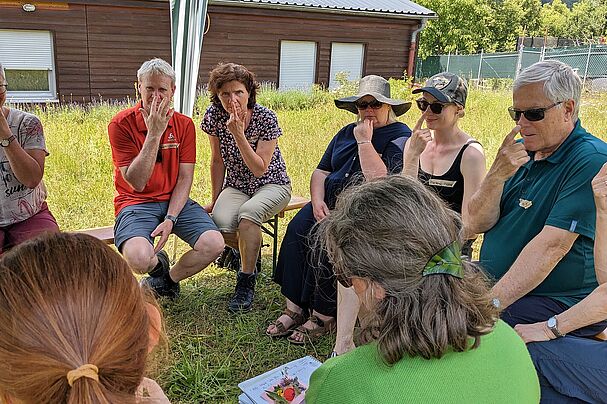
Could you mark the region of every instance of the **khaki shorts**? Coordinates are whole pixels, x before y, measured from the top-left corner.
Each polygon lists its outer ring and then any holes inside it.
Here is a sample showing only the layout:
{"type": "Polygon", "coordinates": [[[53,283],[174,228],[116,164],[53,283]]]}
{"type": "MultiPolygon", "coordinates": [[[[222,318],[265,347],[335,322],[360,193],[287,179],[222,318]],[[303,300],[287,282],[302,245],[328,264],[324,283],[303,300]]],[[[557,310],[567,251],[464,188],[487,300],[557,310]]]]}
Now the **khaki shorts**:
{"type": "Polygon", "coordinates": [[[223,190],[218,197],[213,209],[212,218],[219,229],[223,232],[230,233],[236,231],[239,223],[242,219],[246,219],[261,226],[264,222],[268,220],[278,213],[288,205],[291,197],[291,185],[267,184],[263,186],[251,197],[240,191],[234,188],[228,187],[223,190]]]}

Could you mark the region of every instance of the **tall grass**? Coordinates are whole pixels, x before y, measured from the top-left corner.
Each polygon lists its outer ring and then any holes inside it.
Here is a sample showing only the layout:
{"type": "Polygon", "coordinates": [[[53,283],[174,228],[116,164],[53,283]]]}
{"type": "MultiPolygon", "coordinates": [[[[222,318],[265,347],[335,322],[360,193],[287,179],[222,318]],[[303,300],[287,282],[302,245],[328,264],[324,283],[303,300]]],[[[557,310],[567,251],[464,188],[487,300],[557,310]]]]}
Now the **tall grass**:
{"type": "MultiPolygon", "coordinates": [[[[233,290],[234,275],[212,266],[183,284],[181,297],[176,302],[163,302],[169,340],[168,355],[159,357],[151,371],[158,379],[173,402],[193,403],[204,402],[235,402],[238,392],[237,383],[292,359],[311,353],[321,359],[331,350],[332,341],[328,337],[314,345],[294,347],[283,339],[273,340],[263,334],[267,324],[278,316],[284,305],[277,286],[270,281],[271,264],[270,249],[264,249],[264,270],[259,279],[254,310],[247,315],[233,316],[226,311],[226,304],[233,290]]],[[[62,229],[68,230],[113,224],[113,191],[111,154],[107,134],[107,125],[113,115],[128,104],[112,104],[102,103],[85,107],[73,105],[53,106],[33,110],[42,119],[50,155],[47,160],[45,179],[49,193],[48,202],[62,229]]],[[[292,92],[283,94],[265,88],[259,96],[259,102],[276,110],[283,133],[279,143],[293,183],[293,194],[308,196],[309,178],[331,138],[342,126],[354,119],[353,114],[335,108],[332,98],[355,93],[353,87],[332,92],[315,89],[311,94],[292,92]]],[[[503,138],[514,125],[506,112],[511,100],[509,91],[488,92],[471,89],[465,115],[461,122],[462,128],[483,143],[490,164],[503,138]]],[[[582,105],[581,118],[586,128],[604,140],[607,136],[607,95],[585,94],[582,105]]],[[[210,199],[209,165],[210,155],[206,136],[198,128],[197,161],[192,197],[203,204],[210,199]]],[[[408,83],[392,81],[393,96],[412,99],[408,83]]],[[[197,99],[194,120],[198,126],[208,102],[205,97],[197,99]]],[[[414,106],[401,120],[412,127],[420,115],[414,106]]],[[[290,215],[280,222],[282,235],[290,215]]],[[[185,246],[179,242],[179,252],[185,251],[185,246]]]]}

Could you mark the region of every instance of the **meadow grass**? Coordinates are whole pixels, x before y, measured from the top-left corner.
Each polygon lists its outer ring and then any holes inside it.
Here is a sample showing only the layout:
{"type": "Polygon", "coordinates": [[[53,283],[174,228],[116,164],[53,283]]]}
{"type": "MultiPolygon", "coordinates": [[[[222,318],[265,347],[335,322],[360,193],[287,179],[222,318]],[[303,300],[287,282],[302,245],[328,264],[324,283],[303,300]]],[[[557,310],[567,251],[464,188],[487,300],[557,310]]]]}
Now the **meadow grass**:
{"type": "MultiPolygon", "coordinates": [[[[150,372],[162,385],[173,403],[237,402],[238,383],[293,359],[309,354],[321,359],[331,351],[332,339],[328,337],[315,344],[302,347],[293,346],[283,339],[274,340],[264,335],[265,327],[279,315],[283,308],[283,301],[278,288],[271,280],[271,250],[265,247],[262,273],[259,278],[253,312],[245,315],[230,315],[226,309],[235,281],[234,273],[212,266],[183,283],[181,297],[174,302],[162,301],[169,344],[165,350],[156,356],[150,372]]],[[[33,110],[42,120],[50,153],[46,165],[45,181],[49,192],[48,202],[63,231],[113,224],[113,189],[111,154],[107,134],[107,125],[112,116],[127,105],[102,103],[85,106],[63,105],[33,110]]],[[[257,101],[276,110],[283,133],[279,143],[293,183],[293,195],[309,196],[309,178],[331,138],[341,127],[355,119],[351,113],[336,109],[332,102],[334,96],[345,95],[316,90],[312,95],[282,94],[272,91],[263,91],[257,101]]],[[[471,89],[465,115],[460,126],[483,144],[490,165],[503,138],[514,125],[506,110],[511,103],[509,90],[489,92],[471,89]]],[[[607,138],[607,95],[585,94],[580,117],[586,129],[603,139],[607,138]]],[[[197,161],[191,198],[204,204],[210,200],[209,164],[210,156],[206,135],[198,129],[197,161]]],[[[208,101],[202,97],[197,102],[193,119],[198,125],[208,101]]],[[[420,114],[414,106],[401,120],[412,128],[420,114]]],[[[412,99],[405,84],[392,82],[398,96],[412,99]]],[[[292,214],[281,221],[281,236],[292,214]]],[[[186,250],[185,244],[178,242],[179,253],[186,250]]]]}

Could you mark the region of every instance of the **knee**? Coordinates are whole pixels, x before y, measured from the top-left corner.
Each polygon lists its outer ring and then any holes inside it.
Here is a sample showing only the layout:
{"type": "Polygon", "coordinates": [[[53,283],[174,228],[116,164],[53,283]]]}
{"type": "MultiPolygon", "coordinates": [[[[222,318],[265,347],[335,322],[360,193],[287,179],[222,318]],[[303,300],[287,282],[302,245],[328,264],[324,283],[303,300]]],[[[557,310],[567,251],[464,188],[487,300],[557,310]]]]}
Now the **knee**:
{"type": "Polygon", "coordinates": [[[260,232],[261,230],[260,226],[256,223],[246,218],[242,218],[239,223],[238,228],[239,232],[249,232],[256,231],[260,232]]]}
{"type": "Polygon", "coordinates": [[[212,218],[214,222],[219,229],[224,232],[234,232],[237,219],[235,214],[226,210],[222,209],[218,209],[214,208],[212,215],[212,218]]]}
{"type": "Polygon", "coordinates": [[[202,234],[199,238],[194,246],[194,250],[198,252],[202,252],[206,255],[211,255],[215,257],[219,256],[222,252],[225,246],[224,238],[220,232],[213,230],[209,230],[202,234]]]}
{"type": "Polygon", "coordinates": [[[149,251],[146,249],[137,248],[133,248],[127,249],[126,246],[123,250],[123,256],[132,270],[139,274],[144,274],[148,272],[152,267],[152,263],[154,258],[153,250],[149,251]]]}

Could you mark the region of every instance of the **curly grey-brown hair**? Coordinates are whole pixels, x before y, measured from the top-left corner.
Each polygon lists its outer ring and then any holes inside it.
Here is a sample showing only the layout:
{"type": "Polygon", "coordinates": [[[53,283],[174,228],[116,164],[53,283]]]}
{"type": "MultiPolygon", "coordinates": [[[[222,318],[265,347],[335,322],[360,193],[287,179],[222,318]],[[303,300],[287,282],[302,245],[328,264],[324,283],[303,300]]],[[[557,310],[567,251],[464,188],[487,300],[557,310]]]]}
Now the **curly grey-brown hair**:
{"type": "Polygon", "coordinates": [[[405,355],[439,359],[449,348],[459,352],[478,347],[481,336],[490,332],[499,315],[491,302],[488,279],[479,269],[469,262],[464,262],[464,279],[442,274],[422,276],[423,268],[432,256],[460,237],[461,222],[458,214],[453,211],[437,196],[416,180],[400,176],[391,176],[350,188],[340,195],[335,210],[319,224],[318,233],[338,276],[363,278],[381,286],[385,291],[385,297],[371,309],[371,318],[362,335],[364,343],[375,339],[385,361],[390,364],[396,363],[405,355]]]}

